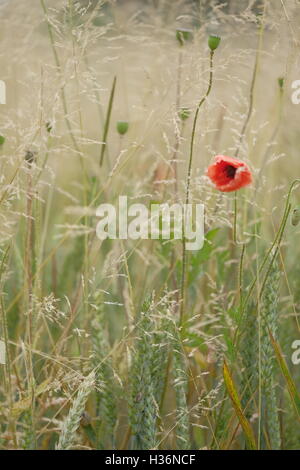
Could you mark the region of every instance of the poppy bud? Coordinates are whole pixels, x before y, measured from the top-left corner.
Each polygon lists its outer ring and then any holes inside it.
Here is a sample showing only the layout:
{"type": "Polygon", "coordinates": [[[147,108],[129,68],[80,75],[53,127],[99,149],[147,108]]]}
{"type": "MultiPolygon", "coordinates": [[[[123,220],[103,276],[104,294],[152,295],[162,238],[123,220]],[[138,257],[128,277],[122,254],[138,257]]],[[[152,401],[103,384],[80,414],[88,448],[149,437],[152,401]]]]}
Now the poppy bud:
{"type": "Polygon", "coordinates": [[[178,111],[178,115],[181,120],[184,121],[189,118],[190,114],[190,110],[187,108],[184,107],[182,108],[178,111]]]}
{"type": "Polygon", "coordinates": [[[0,146],[2,146],[3,145],[5,141],[5,137],[1,135],[0,136],[0,146]]]}
{"type": "Polygon", "coordinates": [[[210,35],[208,39],[208,45],[211,51],[213,51],[217,49],[220,43],[221,39],[219,36],[215,35],[210,35]]]}
{"type": "Polygon", "coordinates": [[[191,40],[193,36],[192,30],[186,29],[177,29],[176,32],[176,38],[180,44],[182,46],[183,46],[185,41],[191,40]]]}
{"type": "Polygon", "coordinates": [[[120,135],[123,135],[127,133],[129,125],[128,122],[124,121],[118,121],[117,124],[117,130],[120,135]]]}

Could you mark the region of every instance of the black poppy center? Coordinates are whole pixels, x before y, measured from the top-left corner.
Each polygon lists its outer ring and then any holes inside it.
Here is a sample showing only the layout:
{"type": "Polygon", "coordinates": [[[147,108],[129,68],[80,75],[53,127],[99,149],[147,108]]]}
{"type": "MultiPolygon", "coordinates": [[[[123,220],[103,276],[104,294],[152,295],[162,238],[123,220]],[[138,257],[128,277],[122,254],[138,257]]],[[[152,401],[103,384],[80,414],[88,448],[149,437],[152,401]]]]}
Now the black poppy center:
{"type": "Polygon", "coordinates": [[[224,170],[227,176],[227,177],[232,178],[236,177],[235,176],[235,174],[237,170],[237,168],[235,168],[235,167],[231,165],[227,165],[224,170]]]}

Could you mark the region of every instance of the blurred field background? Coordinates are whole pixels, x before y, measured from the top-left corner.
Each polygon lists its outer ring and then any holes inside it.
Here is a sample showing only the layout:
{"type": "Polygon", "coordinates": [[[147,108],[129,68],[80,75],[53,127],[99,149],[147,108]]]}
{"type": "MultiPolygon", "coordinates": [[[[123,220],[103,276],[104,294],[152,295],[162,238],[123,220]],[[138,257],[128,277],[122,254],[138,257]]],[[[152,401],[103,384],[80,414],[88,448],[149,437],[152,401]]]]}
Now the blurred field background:
{"type": "Polygon", "coordinates": [[[291,102],[293,81],[300,79],[299,46],[300,5],[298,1],[192,1],[148,0],[140,1],[12,0],[0,3],[1,30],[0,79],[6,83],[7,105],[0,105],[0,161],[1,339],[6,345],[6,364],[0,364],[0,449],[299,449],[300,445],[300,365],[292,364],[292,343],[300,338],[299,227],[290,220],[300,198],[296,183],[287,199],[292,182],[299,176],[299,107],[291,102]],[[191,186],[191,201],[205,204],[206,241],[201,251],[188,253],[183,317],[180,319],[182,260],[181,241],[98,240],[95,233],[97,221],[95,211],[100,202],[117,203],[118,195],[127,195],[133,203],[185,201],[189,149],[195,110],[208,85],[209,67],[208,35],[219,34],[222,40],[214,55],[212,91],[200,111],[196,129],[191,186]],[[237,192],[237,241],[233,239],[235,193],[218,193],[204,173],[215,154],[236,155],[247,163],[253,172],[254,184],[237,192]],[[178,29],[190,29],[192,37],[181,44],[175,34],[178,29]],[[117,130],[117,121],[127,121],[129,131],[121,136],[117,130]],[[115,77],[115,85],[109,122],[109,102],[115,77]],[[177,182],[174,181],[174,159],[177,163],[177,182]],[[181,108],[188,110],[186,119],[182,119],[181,108]]]}

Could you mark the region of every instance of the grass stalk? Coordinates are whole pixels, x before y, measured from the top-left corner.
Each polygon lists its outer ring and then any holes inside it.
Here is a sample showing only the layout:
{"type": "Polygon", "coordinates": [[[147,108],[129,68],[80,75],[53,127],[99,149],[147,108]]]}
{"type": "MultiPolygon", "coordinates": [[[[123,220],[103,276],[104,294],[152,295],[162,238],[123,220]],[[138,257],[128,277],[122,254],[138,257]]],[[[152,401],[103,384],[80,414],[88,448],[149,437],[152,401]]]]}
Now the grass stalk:
{"type": "MultiPolygon", "coordinates": [[[[213,79],[213,62],[214,50],[210,50],[210,67],[209,82],[207,90],[204,96],[200,100],[195,113],[193,123],[190,145],[189,161],[188,166],[186,185],[185,204],[185,208],[189,204],[190,198],[190,186],[191,180],[193,159],[194,143],[196,128],[199,112],[203,104],[207,99],[210,93],[212,87],[213,79]]],[[[185,219],[183,222],[182,253],[182,261],[181,284],[181,296],[180,315],[180,319],[179,324],[182,325],[185,310],[186,292],[186,283],[187,255],[186,250],[185,227],[185,219]]],[[[183,218],[186,219],[186,212],[183,218]]]]}

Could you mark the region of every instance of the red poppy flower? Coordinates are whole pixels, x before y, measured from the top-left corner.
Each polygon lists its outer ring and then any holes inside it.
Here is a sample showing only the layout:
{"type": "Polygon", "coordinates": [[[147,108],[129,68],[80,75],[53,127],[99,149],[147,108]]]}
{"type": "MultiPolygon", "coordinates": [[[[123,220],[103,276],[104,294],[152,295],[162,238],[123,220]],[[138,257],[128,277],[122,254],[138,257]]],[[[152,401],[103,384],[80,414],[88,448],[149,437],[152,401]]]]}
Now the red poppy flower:
{"type": "Polygon", "coordinates": [[[252,181],[252,175],[250,170],[246,163],[238,159],[226,156],[220,155],[216,155],[213,163],[208,167],[207,174],[212,181],[215,185],[217,189],[223,192],[228,192],[235,191],[250,184],[252,181]]]}

